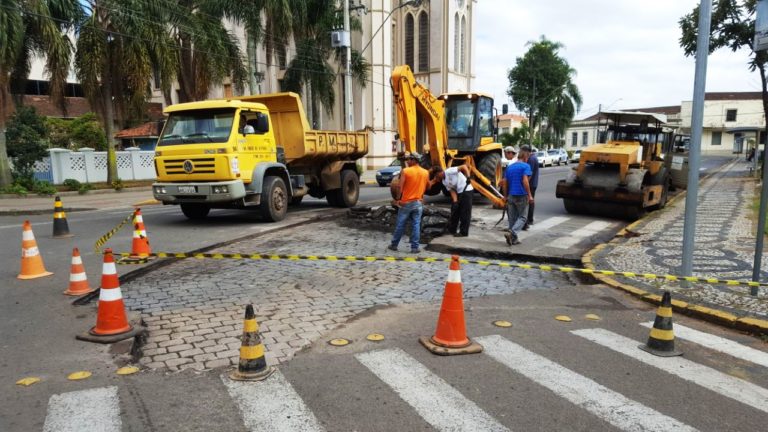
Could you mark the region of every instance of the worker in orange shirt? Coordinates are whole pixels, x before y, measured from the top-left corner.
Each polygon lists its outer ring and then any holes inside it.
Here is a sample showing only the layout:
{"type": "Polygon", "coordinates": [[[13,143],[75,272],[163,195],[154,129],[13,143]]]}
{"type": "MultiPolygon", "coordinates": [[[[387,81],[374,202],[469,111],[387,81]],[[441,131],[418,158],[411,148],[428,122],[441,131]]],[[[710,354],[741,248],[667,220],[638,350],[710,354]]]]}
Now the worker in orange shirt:
{"type": "Polygon", "coordinates": [[[401,172],[400,176],[401,198],[396,203],[399,207],[396,225],[391,244],[387,248],[396,252],[401,238],[405,231],[406,224],[410,218],[412,230],[410,238],[411,253],[417,253],[421,252],[419,247],[420,233],[420,225],[423,208],[422,202],[429,180],[429,172],[420,166],[419,162],[421,158],[420,154],[414,152],[406,155],[405,160],[407,166],[401,172]]]}

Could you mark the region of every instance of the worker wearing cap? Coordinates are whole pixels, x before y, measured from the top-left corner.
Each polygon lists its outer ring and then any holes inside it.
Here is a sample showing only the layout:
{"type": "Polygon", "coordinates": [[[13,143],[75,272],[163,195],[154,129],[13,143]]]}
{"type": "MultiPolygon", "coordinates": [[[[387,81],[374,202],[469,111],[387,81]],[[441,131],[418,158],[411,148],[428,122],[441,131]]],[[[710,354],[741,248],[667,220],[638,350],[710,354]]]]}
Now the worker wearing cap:
{"type": "Polygon", "coordinates": [[[388,247],[389,250],[397,251],[400,240],[405,231],[406,223],[410,220],[412,229],[410,239],[411,253],[419,253],[420,225],[423,208],[422,203],[424,194],[426,190],[429,180],[429,172],[420,166],[419,162],[421,158],[420,154],[413,152],[405,156],[406,167],[401,171],[400,178],[400,182],[401,198],[395,202],[399,207],[395,229],[391,243],[388,247]]]}
{"type": "Polygon", "coordinates": [[[529,179],[532,174],[532,170],[528,164],[528,159],[531,151],[528,146],[521,147],[519,160],[507,168],[502,185],[502,189],[507,203],[508,224],[508,231],[505,235],[506,242],[509,246],[520,244],[518,235],[525,225],[527,220],[528,212],[528,207],[534,200],[529,183],[529,179]]]}
{"type": "Polygon", "coordinates": [[[505,173],[507,168],[513,164],[518,161],[518,156],[517,158],[518,151],[516,147],[512,146],[508,146],[504,148],[504,160],[502,161],[503,165],[502,164],[503,172],[501,173],[505,173]]]}

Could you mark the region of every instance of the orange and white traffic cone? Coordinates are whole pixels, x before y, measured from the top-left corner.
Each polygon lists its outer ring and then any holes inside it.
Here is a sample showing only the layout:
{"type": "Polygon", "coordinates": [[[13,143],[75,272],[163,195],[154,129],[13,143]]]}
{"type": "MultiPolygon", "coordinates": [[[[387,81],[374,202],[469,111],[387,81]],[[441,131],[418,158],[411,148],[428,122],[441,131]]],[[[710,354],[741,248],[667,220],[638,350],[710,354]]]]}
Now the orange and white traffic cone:
{"type": "Polygon", "coordinates": [[[478,353],[482,352],[482,345],[471,341],[467,336],[463,305],[463,287],[460,272],[459,257],[455,255],[452,257],[440,312],[435,333],[433,337],[422,337],[418,340],[432,353],[440,355],[452,355],[478,353]]]}
{"type": "Polygon", "coordinates": [[[131,257],[129,258],[134,259],[147,258],[148,255],[151,254],[151,250],[145,227],[143,222],[143,218],[140,209],[136,209],[134,217],[134,227],[131,257]]]}
{"type": "Polygon", "coordinates": [[[101,343],[112,343],[138,335],[145,330],[139,325],[131,325],[128,321],[120,287],[114,259],[111,249],[105,249],[104,254],[103,269],[99,299],[96,326],[90,329],[87,333],[76,336],[77,339],[101,343]]]}
{"type": "Polygon", "coordinates": [[[94,291],[89,285],[81,256],[80,255],[78,248],[73,248],[71,264],[70,280],[68,289],[63,294],[74,296],[79,296],[90,293],[94,291]]]}
{"type": "Polygon", "coordinates": [[[18,279],[32,279],[51,275],[54,273],[46,271],[29,221],[25,220],[23,224],[22,245],[21,270],[18,279]]]}

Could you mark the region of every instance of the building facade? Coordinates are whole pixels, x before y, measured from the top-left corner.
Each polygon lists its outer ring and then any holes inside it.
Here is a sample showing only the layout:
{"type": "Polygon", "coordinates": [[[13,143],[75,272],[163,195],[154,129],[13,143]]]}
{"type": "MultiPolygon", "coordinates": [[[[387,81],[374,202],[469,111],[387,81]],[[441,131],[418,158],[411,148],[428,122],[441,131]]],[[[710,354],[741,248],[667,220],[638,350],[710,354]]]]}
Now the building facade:
{"type": "MultiPolygon", "coordinates": [[[[701,148],[702,154],[738,154],[745,153],[754,142],[765,143],[765,116],[762,103],[762,96],[760,92],[712,92],[705,94],[701,148]]],[[[683,101],[681,105],[681,132],[690,134],[692,119],[692,101],[683,101]]]]}

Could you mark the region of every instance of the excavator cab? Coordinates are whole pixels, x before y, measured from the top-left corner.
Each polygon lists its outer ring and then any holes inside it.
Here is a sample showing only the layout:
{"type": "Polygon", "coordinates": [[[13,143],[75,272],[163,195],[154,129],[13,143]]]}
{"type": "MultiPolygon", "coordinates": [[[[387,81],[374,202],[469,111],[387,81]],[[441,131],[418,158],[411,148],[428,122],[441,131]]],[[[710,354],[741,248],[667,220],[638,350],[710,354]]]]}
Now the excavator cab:
{"type": "Polygon", "coordinates": [[[484,141],[493,142],[494,130],[492,122],[493,116],[493,98],[475,93],[466,93],[464,94],[445,94],[439,97],[445,102],[445,112],[448,138],[447,149],[457,151],[459,155],[463,153],[475,153],[484,141]]]}

